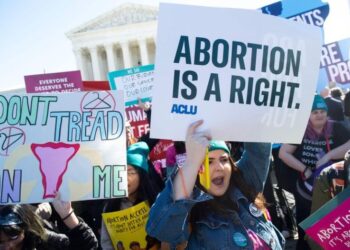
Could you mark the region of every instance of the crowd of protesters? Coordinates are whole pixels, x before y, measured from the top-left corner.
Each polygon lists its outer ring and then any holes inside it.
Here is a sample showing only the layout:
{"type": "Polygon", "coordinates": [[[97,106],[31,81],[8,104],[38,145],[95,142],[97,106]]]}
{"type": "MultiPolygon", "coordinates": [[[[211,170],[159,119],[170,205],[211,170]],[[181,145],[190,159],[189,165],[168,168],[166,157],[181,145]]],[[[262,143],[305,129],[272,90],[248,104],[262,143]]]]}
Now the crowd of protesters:
{"type": "MultiPolygon", "coordinates": [[[[326,89],[319,95],[315,95],[307,127],[301,144],[290,144],[274,145],[271,158],[271,143],[249,143],[213,141],[209,132],[198,129],[204,121],[196,121],[187,128],[186,141],[174,143],[166,152],[166,172],[160,173],[149,160],[149,153],[159,140],[149,138],[149,133],[139,138],[134,138],[129,128],[130,124],[126,122],[127,142],[127,169],[128,191],[127,197],[119,199],[67,202],[61,200],[59,191],[53,202],[29,205],[25,204],[5,205],[0,208],[0,249],[125,249],[120,240],[115,248],[101,217],[101,213],[119,211],[146,201],[151,208],[146,227],[146,249],[284,249],[287,235],[281,232],[286,229],[286,225],[277,223],[281,214],[275,213],[276,207],[281,207],[280,200],[270,199],[270,191],[266,191],[270,183],[269,179],[272,167],[276,171],[277,183],[282,188],[286,187],[294,195],[296,204],[296,222],[299,223],[345,188],[349,182],[350,154],[350,92],[344,94],[338,87],[330,90],[326,89]],[[198,175],[207,156],[209,160],[210,178],[210,186],[206,187],[201,184],[198,175]],[[292,171],[285,180],[278,173],[292,171]],[[338,185],[334,186],[334,179],[338,181],[338,185]]],[[[318,249],[319,247],[306,236],[302,229],[298,227],[298,238],[297,249],[318,249]]],[[[150,106],[139,102],[150,120],[151,113],[150,106]]],[[[293,222],[294,213],[284,214],[283,221],[288,217],[293,222]]],[[[129,249],[139,249],[139,244],[134,243],[129,249]]]]}

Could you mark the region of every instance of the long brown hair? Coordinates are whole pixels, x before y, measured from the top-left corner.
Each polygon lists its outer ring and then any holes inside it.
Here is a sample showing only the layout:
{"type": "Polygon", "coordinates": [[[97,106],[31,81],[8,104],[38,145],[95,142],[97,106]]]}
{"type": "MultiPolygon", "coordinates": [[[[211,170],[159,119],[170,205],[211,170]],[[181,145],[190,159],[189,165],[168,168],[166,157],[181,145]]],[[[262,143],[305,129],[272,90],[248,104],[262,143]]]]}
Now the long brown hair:
{"type": "Polygon", "coordinates": [[[253,203],[260,209],[265,209],[266,207],[266,201],[262,193],[261,192],[257,192],[254,188],[247,184],[240,169],[237,166],[232,158],[233,157],[229,157],[230,163],[231,163],[232,171],[230,182],[230,185],[226,193],[233,187],[234,188],[235,187],[239,189],[246,197],[249,201],[253,203]]]}
{"type": "Polygon", "coordinates": [[[34,207],[28,204],[16,204],[12,205],[6,205],[0,208],[0,217],[5,217],[12,213],[16,214],[20,219],[22,223],[15,225],[7,226],[12,228],[14,230],[23,231],[25,236],[23,240],[23,249],[34,249],[38,246],[43,243],[47,241],[47,235],[40,217],[34,212],[34,207]]]}

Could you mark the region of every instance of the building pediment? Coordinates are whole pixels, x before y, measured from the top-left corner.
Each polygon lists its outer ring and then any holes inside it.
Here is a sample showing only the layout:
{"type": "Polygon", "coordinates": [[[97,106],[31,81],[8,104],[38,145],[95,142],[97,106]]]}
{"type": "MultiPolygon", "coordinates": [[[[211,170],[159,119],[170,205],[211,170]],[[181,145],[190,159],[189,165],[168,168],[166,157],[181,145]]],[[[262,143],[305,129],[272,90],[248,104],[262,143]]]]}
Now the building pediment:
{"type": "Polygon", "coordinates": [[[74,29],[67,33],[68,36],[74,34],[105,29],[110,28],[121,26],[157,20],[158,14],[158,8],[153,6],[144,5],[127,3],[120,6],[102,15],[97,17],[82,25],[74,29]]]}

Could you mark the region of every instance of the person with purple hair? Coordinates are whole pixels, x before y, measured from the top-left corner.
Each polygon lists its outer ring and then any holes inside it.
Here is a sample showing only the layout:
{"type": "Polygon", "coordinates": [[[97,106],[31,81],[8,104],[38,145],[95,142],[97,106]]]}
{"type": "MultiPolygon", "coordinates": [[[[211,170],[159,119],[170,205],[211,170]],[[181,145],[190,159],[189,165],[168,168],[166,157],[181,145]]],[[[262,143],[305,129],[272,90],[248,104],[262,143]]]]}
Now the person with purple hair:
{"type": "MultiPolygon", "coordinates": [[[[296,185],[295,199],[296,205],[296,219],[298,224],[309,216],[311,211],[311,206],[313,183],[314,179],[322,170],[333,162],[342,160],[346,151],[350,149],[350,131],[341,123],[329,120],[327,117],[328,108],[323,98],[319,95],[315,95],[310,116],[306,130],[303,138],[301,144],[283,144],[280,149],[279,156],[282,161],[290,167],[300,172],[300,176],[297,180],[296,185]]],[[[304,240],[305,232],[298,226],[299,239],[297,245],[297,249],[309,249],[308,243],[304,240]]]]}

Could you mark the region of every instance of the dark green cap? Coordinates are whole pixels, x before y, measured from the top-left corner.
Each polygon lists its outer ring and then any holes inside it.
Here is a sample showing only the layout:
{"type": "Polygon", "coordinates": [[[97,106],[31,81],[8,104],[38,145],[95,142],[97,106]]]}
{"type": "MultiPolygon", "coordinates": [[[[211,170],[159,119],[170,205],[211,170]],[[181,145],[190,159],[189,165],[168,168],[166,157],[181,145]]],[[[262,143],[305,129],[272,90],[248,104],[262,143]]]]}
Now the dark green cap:
{"type": "Polygon", "coordinates": [[[127,154],[127,164],[136,167],[143,169],[144,169],[147,173],[149,168],[148,163],[148,159],[149,149],[148,145],[144,142],[138,142],[134,144],[133,144],[128,147],[127,154]]]}

